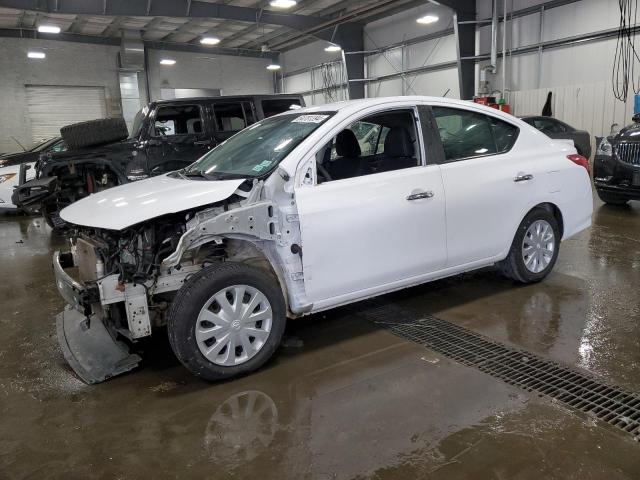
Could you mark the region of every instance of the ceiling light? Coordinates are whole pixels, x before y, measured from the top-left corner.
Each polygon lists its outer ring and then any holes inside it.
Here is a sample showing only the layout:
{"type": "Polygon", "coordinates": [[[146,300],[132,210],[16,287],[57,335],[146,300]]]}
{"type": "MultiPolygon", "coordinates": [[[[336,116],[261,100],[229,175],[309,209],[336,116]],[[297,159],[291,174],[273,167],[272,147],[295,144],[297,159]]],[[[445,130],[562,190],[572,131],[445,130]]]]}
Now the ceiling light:
{"type": "Polygon", "coordinates": [[[440,18],[434,15],[426,15],[422,17],[417,19],[417,23],[422,24],[429,24],[437,22],[440,18]]]}
{"type": "Polygon", "coordinates": [[[297,1],[293,0],[271,0],[270,2],[270,6],[277,8],[281,8],[286,9],[293,7],[297,4],[297,1]]]}
{"type": "Polygon", "coordinates": [[[166,59],[161,59],[160,62],[161,65],[173,65],[177,62],[173,59],[172,59],[164,58],[166,59]]]}
{"type": "Polygon", "coordinates": [[[276,71],[281,69],[281,66],[277,64],[271,64],[266,67],[266,69],[272,71],[276,71]]]}
{"type": "Polygon", "coordinates": [[[201,44],[206,45],[216,45],[220,43],[220,39],[213,37],[203,37],[200,41],[201,44]]]}
{"type": "Polygon", "coordinates": [[[340,46],[335,44],[331,44],[324,49],[326,52],[338,52],[342,50],[340,46]]]}
{"type": "Polygon", "coordinates": [[[41,52],[29,51],[27,55],[29,57],[27,58],[38,59],[44,59],[46,56],[47,55],[43,52],[41,52]]]}
{"type": "Polygon", "coordinates": [[[60,33],[61,29],[59,26],[49,25],[39,25],[38,28],[38,32],[43,33],[47,33],[56,34],[60,33]]]}

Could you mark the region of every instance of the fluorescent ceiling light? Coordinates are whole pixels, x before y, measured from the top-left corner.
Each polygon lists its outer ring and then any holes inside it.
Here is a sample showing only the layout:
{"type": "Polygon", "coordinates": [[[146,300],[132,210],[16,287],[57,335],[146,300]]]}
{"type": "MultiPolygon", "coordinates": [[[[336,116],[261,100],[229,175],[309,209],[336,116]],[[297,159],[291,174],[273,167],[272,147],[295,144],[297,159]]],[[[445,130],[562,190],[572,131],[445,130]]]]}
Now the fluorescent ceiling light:
{"type": "Polygon", "coordinates": [[[338,52],[342,50],[340,46],[335,44],[331,44],[324,49],[326,52],[338,52]]]}
{"type": "Polygon", "coordinates": [[[270,3],[271,6],[276,8],[280,8],[287,9],[292,7],[296,5],[298,1],[292,0],[271,0],[270,3]]]}
{"type": "Polygon", "coordinates": [[[203,37],[200,41],[201,44],[206,45],[216,45],[220,43],[220,39],[213,37],[203,37]]]}
{"type": "Polygon", "coordinates": [[[49,33],[56,34],[60,33],[61,29],[59,26],[49,25],[39,25],[38,28],[38,32],[43,33],[49,33]]]}
{"type": "Polygon", "coordinates": [[[434,15],[426,15],[422,17],[417,19],[417,23],[422,24],[429,24],[437,22],[440,18],[434,15]]]}
{"type": "Polygon", "coordinates": [[[161,59],[160,62],[161,65],[173,65],[177,62],[175,60],[166,58],[165,59],[161,59]]]}
{"type": "Polygon", "coordinates": [[[44,59],[46,56],[47,55],[43,52],[41,52],[29,51],[27,55],[29,57],[27,58],[38,59],[44,59]]]}
{"type": "Polygon", "coordinates": [[[266,67],[266,69],[272,71],[276,71],[281,69],[281,66],[276,64],[271,64],[266,67]]]}

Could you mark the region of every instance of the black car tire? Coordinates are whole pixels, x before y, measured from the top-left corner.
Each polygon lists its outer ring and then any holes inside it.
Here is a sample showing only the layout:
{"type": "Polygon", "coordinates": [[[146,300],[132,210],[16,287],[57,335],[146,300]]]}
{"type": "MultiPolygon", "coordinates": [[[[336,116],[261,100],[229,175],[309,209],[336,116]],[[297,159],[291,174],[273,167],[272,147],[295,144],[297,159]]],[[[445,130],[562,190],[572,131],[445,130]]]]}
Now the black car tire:
{"type": "Polygon", "coordinates": [[[69,150],[79,149],[92,146],[120,141],[128,138],[128,130],[125,122],[123,118],[105,118],[72,124],[61,128],[60,133],[69,150]]]}
{"type": "Polygon", "coordinates": [[[170,308],[168,316],[168,335],[170,344],[176,356],[183,365],[195,375],[209,381],[218,381],[250,373],[261,367],[274,353],[280,344],[286,323],[286,307],[282,292],[276,278],[261,270],[241,263],[227,262],[205,268],[192,276],[178,291],[170,308]],[[203,308],[215,293],[234,285],[245,285],[257,290],[265,296],[272,310],[271,330],[262,347],[249,359],[237,365],[227,366],[220,365],[209,360],[200,349],[196,335],[196,328],[200,322],[199,316],[203,308]]]}
{"type": "Polygon", "coordinates": [[[620,206],[628,204],[629,199],[620,196],[612,193],[603,191],[599,189],[596,189],[599,198],[605,203],[611,205],[616,205],[620,206]]]}
{"type": "Polygon", "coordinates": [[[503,275],[519,283],[534,283],[543,280],[552,270],[557,260],[561,238],[560,229],[557,221],[554,215],[548,209],[541,207],[537,207],[528,213],[519,226],[517,230],[507,257],[497,265],[503,275]],[[549,263],[542,271],[535,273],[531,271],[526,267],[523,255],[523,244],[524,238],[530,226],[538,220],[542,220],[550,225],[553,231],[555,248],[554,248],[552,257],[549,263]]]}

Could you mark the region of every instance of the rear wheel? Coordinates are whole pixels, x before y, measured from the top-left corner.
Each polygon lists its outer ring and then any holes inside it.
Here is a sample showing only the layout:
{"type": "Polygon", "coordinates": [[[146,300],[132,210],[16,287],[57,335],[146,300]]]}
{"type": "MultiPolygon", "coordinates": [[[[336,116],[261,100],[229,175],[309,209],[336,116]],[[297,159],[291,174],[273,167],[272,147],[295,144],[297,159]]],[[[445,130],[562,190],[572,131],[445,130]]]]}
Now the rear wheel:
{"type": "Polygon", "coordinates": [[[226,263],[209,267],[196,274],[179,290],[169,311],[168,322],[169,341],[176,356],[192,373],[210,381],[226,379],[251,372],[262,366],[273,354],[280,343],[286,322],[286,307],[277,280],[260,270],[239,263],[226,263]]]}
{"type": "Polygon", "coordinates": [[[607,192],[597,189],[597,193],[600,199],[607,204],[614,205],[624,205],[628,203],[629,199],[607,192]]]}
{"type": "Polygon", "coordinates": [[[557,259],[560,241],[560,230],[556,219],[553,214],[544,208],[538,207],[531,211],[520,224],[513,241],[507,258],[498,264],[503,274],[509,278],[522,283],[531,283],[543,280],[551,271],[557,259]]]}

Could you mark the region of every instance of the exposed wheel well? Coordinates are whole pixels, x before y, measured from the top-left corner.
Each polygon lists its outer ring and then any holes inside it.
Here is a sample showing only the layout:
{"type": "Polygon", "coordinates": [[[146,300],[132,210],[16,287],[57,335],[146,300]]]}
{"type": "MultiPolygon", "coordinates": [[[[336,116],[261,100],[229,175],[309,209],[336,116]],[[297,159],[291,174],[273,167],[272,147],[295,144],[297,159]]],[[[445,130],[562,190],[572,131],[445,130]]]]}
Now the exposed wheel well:
{"type": "Polygon", "coordinates": [[[537,205],[530,210],[527,214],[533,210],[537,208],[543,208],[547,210],[552,213],[558,224],[560,231],[560,238],[562,238],[564,234],[564,222],[563,218],[562,213],[557,205],[549,202],[545,202],[537,205]]]}

